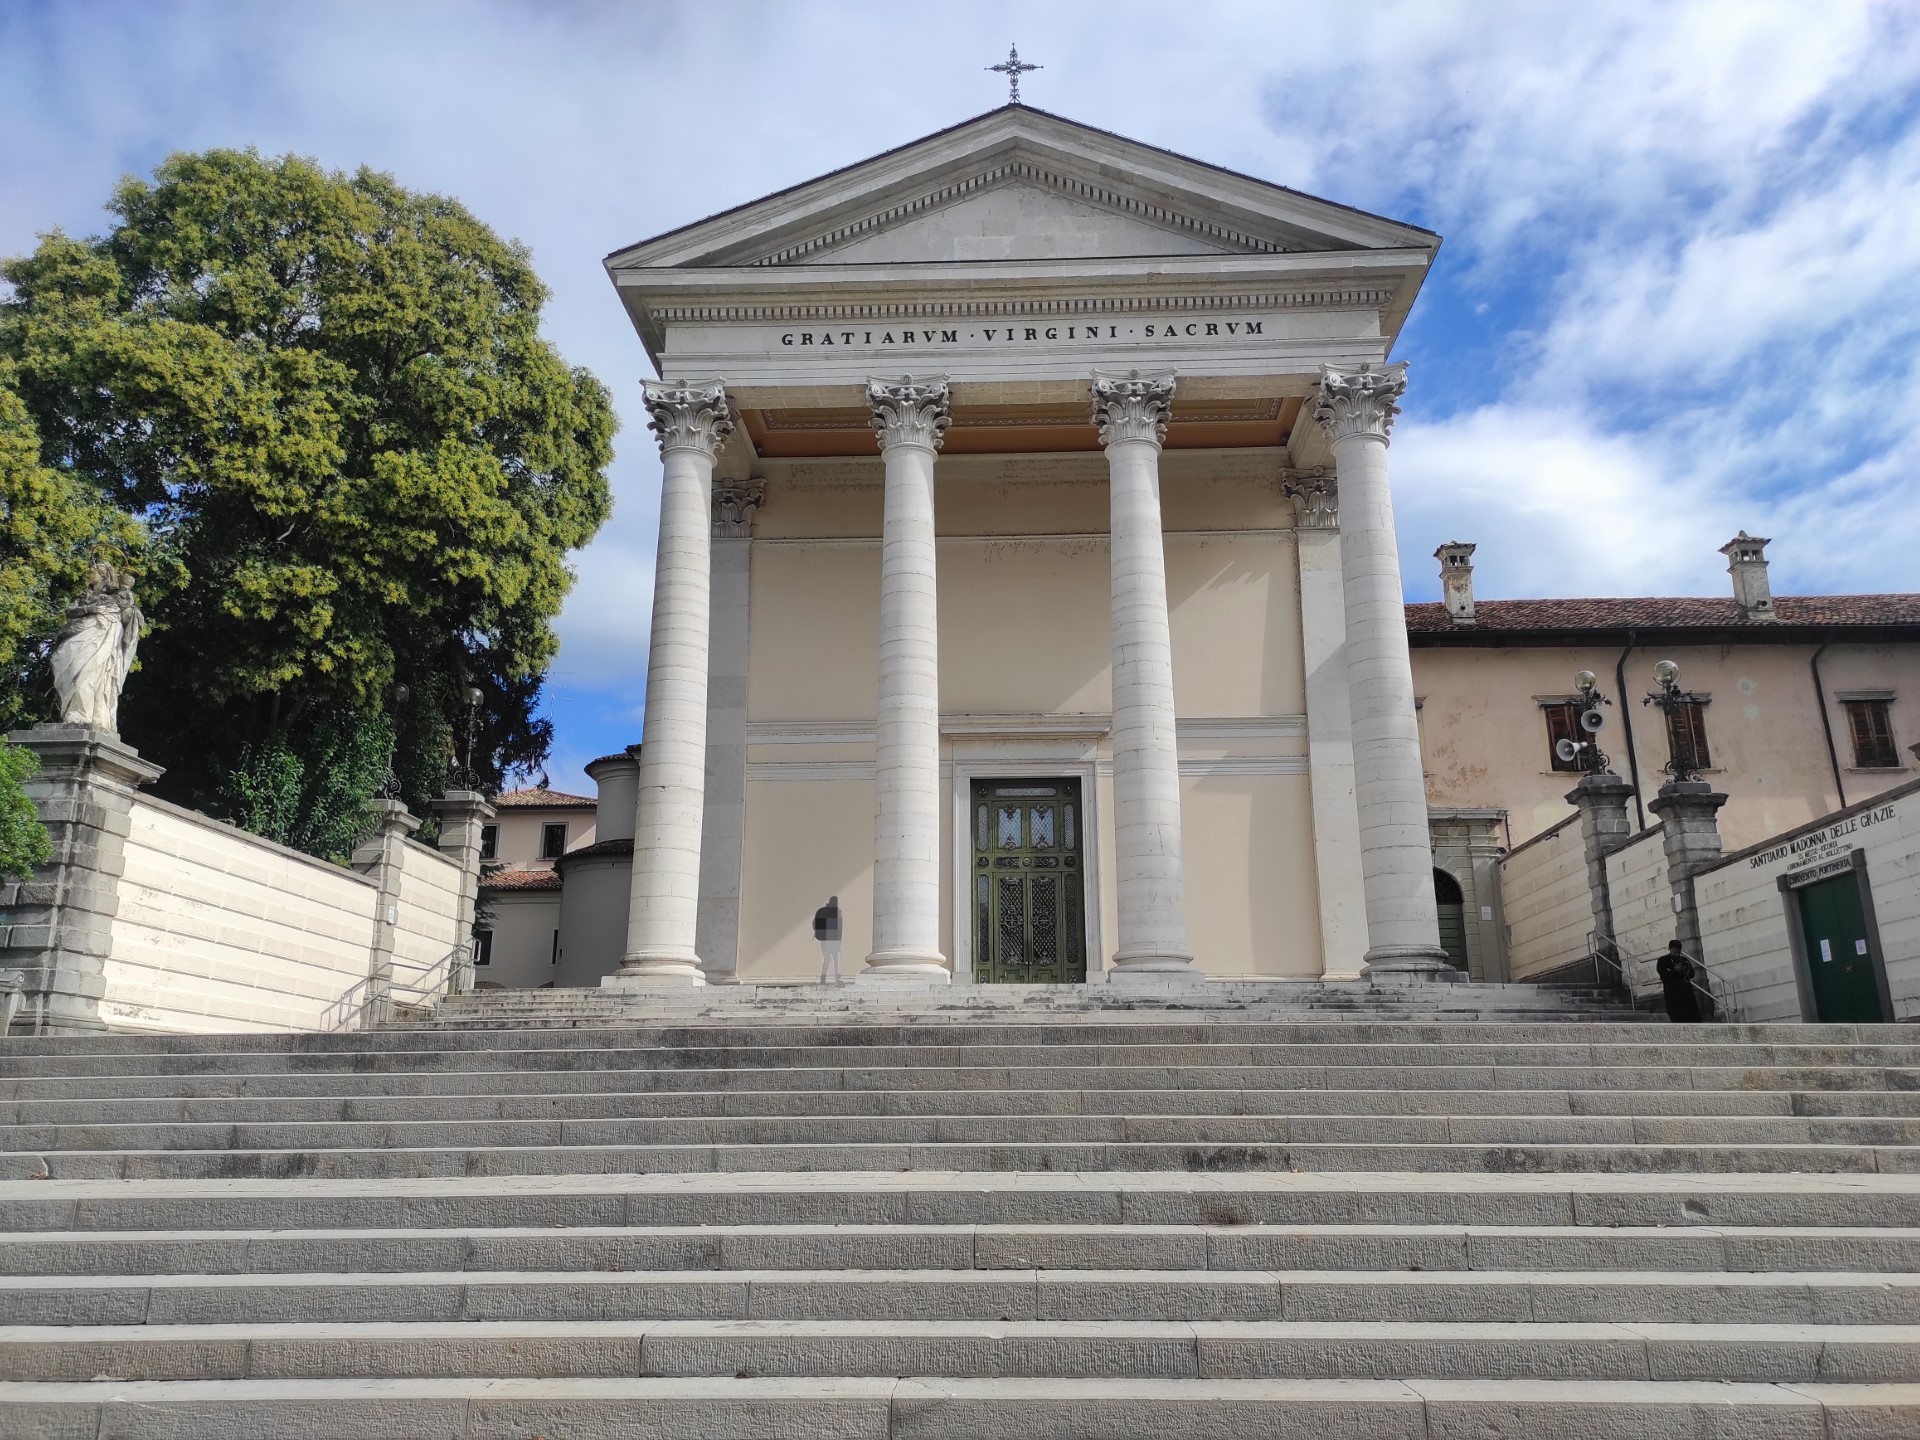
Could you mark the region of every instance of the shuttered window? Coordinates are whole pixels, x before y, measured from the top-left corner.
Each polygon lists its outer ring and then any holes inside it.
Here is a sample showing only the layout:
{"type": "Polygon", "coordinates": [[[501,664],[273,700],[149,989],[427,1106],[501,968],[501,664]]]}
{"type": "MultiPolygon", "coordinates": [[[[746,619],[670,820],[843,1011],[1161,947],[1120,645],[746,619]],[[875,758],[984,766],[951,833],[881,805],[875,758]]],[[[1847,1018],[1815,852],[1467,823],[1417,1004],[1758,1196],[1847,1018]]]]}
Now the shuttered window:
{"type": "Polygon", "coordinates": [[[1892,731],[1889,701],[1883,700],[1853,700],[1844,702],[1849,722],[1855,766],[1860,768],[1889,769],[1902,768],[1892,731]]]}
{"type": "Polygon", "coordinates": [[[1583,769],[1579,756],[1569,760],[1562,760],[1556,752],[1560,739],[1569,739],[1577,743],[1586,738],[1579,725],[1580,707],[1573,702],[1544,704],[1541,708],[1546,723],[1548,755],[1552,771],[1577,772],[1583,769]]]}
{"type": "Polygon", "coordinates": [[[1712,767],[1704,721],[1705,703],[1698,700],[1686,700],[1677,705],[1669,714],[1668,722],[1671,757],[1676,764],[1695,770],[1702,770],[1712,767]]]}

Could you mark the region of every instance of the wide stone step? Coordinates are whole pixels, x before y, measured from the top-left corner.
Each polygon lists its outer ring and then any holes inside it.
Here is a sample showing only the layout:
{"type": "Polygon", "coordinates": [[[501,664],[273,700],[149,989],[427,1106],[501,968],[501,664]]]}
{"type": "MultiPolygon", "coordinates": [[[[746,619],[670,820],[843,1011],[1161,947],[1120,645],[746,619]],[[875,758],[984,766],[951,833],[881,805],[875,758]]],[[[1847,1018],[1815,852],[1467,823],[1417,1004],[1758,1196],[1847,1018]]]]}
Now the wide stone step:
{"type": "MultiPolygon", "coordinates": [[[[214,1124],[353,1121],[574,1120],[740,1116],[1247,1115],[1507,1115],[1920,1117],[1920,1092],[1624,1091],[1188,1090],[1070,1091],[684,1091],[384,1097],[272,1096],[120,1099],[110,1109],[115,1124],[214,1124]]],[[[0,1102],[0,1125],[91,1124],[102,1116],[98,1100],[0,1102]]]]}
{"type": "Polygon", "coordinates": [[[104,1102],[128,1098],[208,1098],[226,1096],[348,1097],[425,1095],[590,1094],[614,1092],[912,1090],[1057,1091],[1119,1089],[1366,1090],[1729,1091],[1920,1092],[1920,1069],[1861,1067],[1748,1067],[1404,1066],[1190,1067],[1117,1066],[955,1067],[927,1065],[878,1068],[856,1066],[782,1071],[750,1068],[697,1069],[468,1071],[302,1075],[286,1073],[155,1076],[40,1077],[0,1081],[0,1102],[87,1099],[104,1102]]]}
{"type": "Polygon", "coordinates": [[[1035,1269],[1550,1271],[1559,1269],[1763,1272],[1920,1272],[1920,1227],[1654,1227],[1435,1225],[898,1225],[577,1226],[569,1227],[17,1233],[0,1237],[0,1274],[24,1277],[247,1274],[251,1272],[528,1271],[1035,1269]]]}
{"type": "Polygon", "coordinates": [[[1920,1275],[1840,1272],[1461,1271],[829,1270],[291,1273],[227,1275],[0,1277],[0,1325],[276,1324],[509,1320],[1112,1320],[1415,1321],[1424,1323],[1633,1322],[1823,1325],[1920,1325],[1920,1275]]]}
{"type": "Polygon", "coordinates": [[[1064,1115],[976,1114],[847,1116],[810,1115],[593,1119],[352,1120],[329,1122],[0,1125],[0,1153],[54,1156],[78,1152],[195,1151],[260,1152],[381,1149],[397,1156],[427,1149],[545,1148],[557,1154],[570,1147],[817,1146],[939,1144],[1256,1146],[1338,1144],[1388,1147],[1461,1145],[1584,1146],[1920,1146],[1920,1118],[1589,1115],[1585,1116],[1081,1114],[1064,1115]]]}
{"type": "Polygon", "coordinates": [[[1375,1225],[1920,1227],[1920,1175],[1399,1173],[981,1172],[870,1172],[515,1176],[379,1180],[0,1181],[0,1232],[300,1229],[411,1229],[764,1224],[1375,1225]]]}
{"type": "Polygon", "coordinates": [[[1714,1173],[1902,1174],[1920,1172],[1920,1146],[1862,1144],[1538,1143],[1402,1143],[1218,1140],[1188,1138],[1163,1141],[822,1143],[601,1144],[455,1147],[52,1151],[0,1153],[0,1176],[9,1179],[344,1179],[488,1176],[621,1175],[825,1171],[1100,1172],[1173,1171],[1215,1173],[1275,1171],[1349,1172],[1714,1173]]]}
{"type": "Polygon", "coordinates": [[[1920,1326],[1766,1325],[1193,1321],[1195,1322],[894,1320],[487,1321],[0,1327],[0,1381],[92,1381],[104,1376],[140,1381],[497,1377],[1066,1377],[1230,1379],[1508,1379],[1518,1370],[1535,1379],[1675,1381],[1898,1383],[1913,1378],[1920,1355],[1920,1326]]]}
{"type": "Polygon", "coordinates": [[[1832,1440],[1910,1440],[1920,1385],[1740,1384],[1688,1381],[1022,1379],[715,1378],[306,1380],[166,1382],[22,1383],[0,1385],[0,1436],[10,1440],[217,1440],[259,1434],[259,1416],[272,1414],[277,1433],[340,1440],[523,1440],[540,1434],[580,1440],[768,1440],[769,1436],[876,1440],[1150,1440],[1181,1433],[1233,1440],[1309,1434],[1321,1440],[1451,1440],[1498,1436],[1634,1437],[1638,1440],[1832,1440]]]}
{"type": "Polygon", "coordinates": [[[1862,1068],[1872,1070],[1920,1068],[1920,1043],[1849,1044],[1467,1044],[1319,1043],[1083,1044],[948,1044],[678,1045],[478,1050],[398,1049],[367,1051],[230,1051],[138,1053],[0,1053],[0,1079],[174,1076],[448,1071],[631,1070],[717,1069],[795,1071],[885,1067],[1067,1070],[1157,1067],[1180,1071],[1232,1068],[1565,1068],[1674,1068],[1688,1066],[1783,1069],[1862,1068]]]}
{"type": "MultiPolygon", "coordinates": [[[[1259,1115],[1338,1116],[1771,1116],[1920,1118],[1920,1091],[1857,1091],[1259,1090],[886,1091],[681,1091],[474,1095],[157,1097],[115,1100],[110,1113],[118,1124],[251,1124],[339,1122],[573,1120],[773,1116],[1032,1116],[1259,1115]]],[[[94,1098],[0,1103],[0,1124],[54,1126],[90,1123],[101,1117],[102,1105],[94,1098]]]]}

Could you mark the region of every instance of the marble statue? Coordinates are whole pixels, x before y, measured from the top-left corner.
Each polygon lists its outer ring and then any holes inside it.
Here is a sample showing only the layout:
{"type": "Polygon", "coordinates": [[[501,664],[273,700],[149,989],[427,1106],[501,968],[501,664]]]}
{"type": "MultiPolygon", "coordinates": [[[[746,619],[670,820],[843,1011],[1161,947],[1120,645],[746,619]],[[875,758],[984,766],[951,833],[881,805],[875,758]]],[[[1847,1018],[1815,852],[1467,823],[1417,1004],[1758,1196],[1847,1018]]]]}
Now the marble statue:
{"type": "Polygon", "coordinates": [[[117,734],[117,711],[121,692],[133,661],[143,622],[129,579],[108,564],[93,566],[88,592],[67,608],[67,621],[55,638],[51,663],[63,723],[81,725],[117,734]]]}

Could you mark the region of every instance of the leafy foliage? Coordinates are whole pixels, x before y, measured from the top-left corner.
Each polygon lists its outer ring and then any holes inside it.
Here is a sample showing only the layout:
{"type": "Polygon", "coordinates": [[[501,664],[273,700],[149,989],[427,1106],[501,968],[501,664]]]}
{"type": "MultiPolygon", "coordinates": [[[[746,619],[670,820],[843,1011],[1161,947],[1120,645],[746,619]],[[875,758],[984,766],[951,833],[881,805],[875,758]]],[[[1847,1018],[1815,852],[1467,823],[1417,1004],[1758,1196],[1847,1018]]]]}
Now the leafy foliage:
{"type": "Polygon", "coordinates": [[[38,762],[32,751],[0,741],[0,877],[28,875],[33,866],[49,858],[51,851],[49,837],[23,787],[25,781],[38,771],[38,762]]]}
{"type": "Polygon", "coordinates": [[[171,156],[149,181],[124,180],[109,206],[118,223],[96,241],[46,235],[32,255],[0,265],[14,295],[0,306],[0,350],[40,431],[42,467],[111,498],[151,536],[139,593],[151,627],[120,710],[124,737],[169,769],[162,792],[324,848],[336,832],[317,780],[337,737],[370,732],[391,713],[404,798],[415,808],[445,787],[450,736],[465,733],[467,687],[483,691],[474,767],[488,785],[545,757],[551,729],[533,713],[556,642],[550,626],[572,581],[565,555],[590,540],[610,510],[605,475],[614,423],[607,391],[586,371],[568,368],[537,330],[545,294],[522,247],[502,240],[453,200],[408,192],[384,174],[333,174],[304,159],[225,150],[171,156]]]}
{"type": "Polygon", "coordinates": [[[299,737],[297,750],[285,734],[275,734],[245,747],[236,766],[223,777],[219,791],[220,809],[245,828],[269,839],[324,857],[344,860],[371,826],[362,801],[379,790],[385,777],[394,730],[383,716],[372,724],[347,727],[326,723],[299,737]]]}

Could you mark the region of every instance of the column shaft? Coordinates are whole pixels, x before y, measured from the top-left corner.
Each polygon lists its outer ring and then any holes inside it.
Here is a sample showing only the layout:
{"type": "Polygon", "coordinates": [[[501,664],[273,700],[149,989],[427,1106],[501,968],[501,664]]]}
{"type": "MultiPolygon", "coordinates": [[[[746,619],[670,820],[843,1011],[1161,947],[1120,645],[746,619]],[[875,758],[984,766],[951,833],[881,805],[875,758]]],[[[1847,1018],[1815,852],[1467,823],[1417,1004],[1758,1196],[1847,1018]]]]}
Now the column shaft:
{"type": "Polygon", "coordinates": [[[1158,463],[1175,384],[1170,373],[1142,378],[1136,373],[1125,378],[1094,377],[1094,414],[1108,458],[1110,491],[1110,583],[1113,705],[1111,738],[1115,816],[1118,933],[1114,976],[1192,974],[1184,901],[1181,803],[1158,463]]]}
{"type": "Polygon", "coordinates": [[[944,377],[916,382],[903,378],[899,383],[872,381],[868,389],[885,470],[875,788],[876,796],[873,944],[864,978],[945,981],[951,977],[940,946],[939,693],[934,486],[934,456],[950,418],[944,377]]]}
{"type": "Polygon", "coordinates": [[[1398,970],[1453,974],[1439,941],[1427,806],[1386,457],[1388,435],[1405,382],[1404,364],[1383,372],[1323,373],[1316,413],[1331,438],[1336,463],[1356,792],[1369,946],[1368,973],[1398,970]]]}
{"type": "Polygon", "coordinates": [[[718,382],[648,382],[646,398],[661,445],[664,473],[636,814],[631,897],[623,972],[629,979],[704,984],[696,951],[706,743],[709,631],[710,497],[715,459],[732,427],[724,389],[718,382]]]}

